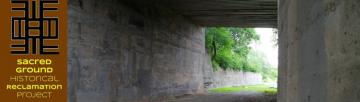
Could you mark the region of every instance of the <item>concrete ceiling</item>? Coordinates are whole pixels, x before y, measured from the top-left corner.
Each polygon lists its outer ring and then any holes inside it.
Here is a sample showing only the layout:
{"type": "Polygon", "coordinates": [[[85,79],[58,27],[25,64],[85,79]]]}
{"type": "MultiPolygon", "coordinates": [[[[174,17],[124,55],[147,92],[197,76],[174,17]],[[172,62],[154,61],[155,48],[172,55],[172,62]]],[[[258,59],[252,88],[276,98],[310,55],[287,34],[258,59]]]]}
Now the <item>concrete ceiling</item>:
{"type": "MultiPolygon", "coordinates": [[[[169,8],[170,8],[187,17],[197,24],[204,26],[226,26],[249,27],[277,27],[277,0],[146,0],[149,1],[155,1],[169,8]]],[[[143,2],[145,1],[140,0],[143,2]]],[[[135,1],[137,0],[132,0],[135,1]]]]}

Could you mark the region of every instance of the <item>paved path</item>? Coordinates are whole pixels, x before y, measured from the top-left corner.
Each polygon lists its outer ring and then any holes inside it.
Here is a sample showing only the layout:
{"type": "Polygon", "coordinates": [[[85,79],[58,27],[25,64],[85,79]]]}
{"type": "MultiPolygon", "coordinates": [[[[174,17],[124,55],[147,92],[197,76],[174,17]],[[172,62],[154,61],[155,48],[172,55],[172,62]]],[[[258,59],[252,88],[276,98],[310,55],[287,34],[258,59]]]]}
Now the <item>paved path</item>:
{"type": "Polygon", "coordinates": [[[169,102],[276,102],[276,96],[266,96],[260,93],[254,92],[239,92],[237,93],[212,93],[200,95],[191,96],[187,96],[175,99],[168,101],[169,102]]]}

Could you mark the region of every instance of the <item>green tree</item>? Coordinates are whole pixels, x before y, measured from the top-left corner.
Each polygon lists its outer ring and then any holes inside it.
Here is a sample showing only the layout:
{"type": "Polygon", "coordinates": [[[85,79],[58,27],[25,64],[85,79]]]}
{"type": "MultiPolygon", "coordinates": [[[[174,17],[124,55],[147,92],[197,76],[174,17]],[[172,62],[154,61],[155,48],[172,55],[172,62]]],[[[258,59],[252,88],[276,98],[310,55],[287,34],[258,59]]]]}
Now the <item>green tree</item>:
{"type": "Polygon", "coordinates": [[[254,49],[250,50],[249,54],[248,55],[248,62],[251,64],[249,65],[251,68],[255,68],[259,70],[259,71],[262,75],[264,81],[273,81],[277,80],[277,74],[278,76],[277,69],[278,68],[274,68],[265,60],[266,58],[265,54],[259,51],[253,50],[254,49]]]}
{"type": "Polygon", "coordinates": [[[232,27],[228,28],[222,27],[209,27],[211,28],[206,28],[205,33],[206,31],[206,47],[208,52],[211,56],[213,66],[216,68],[220,67],[224,69],[242,70],[247,71],[256,72],[259,70],[254,67],[250,67],[248,62],[247,59],[247,54],[249,53],[250,49],[249,44],[253,41],[259,40],[259,36],[256,34],[254,29],[252,28],[238,28],[232,27]]]}

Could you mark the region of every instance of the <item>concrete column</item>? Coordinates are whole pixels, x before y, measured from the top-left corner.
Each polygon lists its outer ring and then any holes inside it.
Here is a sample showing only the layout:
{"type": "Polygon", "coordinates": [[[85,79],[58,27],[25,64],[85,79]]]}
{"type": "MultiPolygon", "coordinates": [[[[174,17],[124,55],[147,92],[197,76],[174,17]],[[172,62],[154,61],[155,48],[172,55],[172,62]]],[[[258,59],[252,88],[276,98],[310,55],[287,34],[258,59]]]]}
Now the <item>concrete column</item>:
{"type": "Polygon", "coordinates": [[[359,102],[360,100],[360,43],[360,0],[279,0],[279,21],[280,19],[279,28],[280,48],[279,73],[280,71],[279,80],[279,102],[359,102]]]}

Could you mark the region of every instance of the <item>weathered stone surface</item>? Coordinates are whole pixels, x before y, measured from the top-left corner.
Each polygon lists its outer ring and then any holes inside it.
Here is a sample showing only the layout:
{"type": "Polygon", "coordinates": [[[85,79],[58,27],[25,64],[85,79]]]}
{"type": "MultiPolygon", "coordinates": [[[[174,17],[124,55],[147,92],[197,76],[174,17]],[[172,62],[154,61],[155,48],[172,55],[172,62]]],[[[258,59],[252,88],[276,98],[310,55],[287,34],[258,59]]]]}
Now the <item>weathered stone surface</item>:
{"type": "Polygon", "coordinates": [[[151,7],[133,8],[123,4],[118,0],[102,0],[101,2],[97,0],[69,0],[69,19],[68,23],[69,29],[68,33],[69,45],[68,53],[69,62],[68,66],[69,70],[69,102],[120,102],[149,101],[155,98],[197,93],[203,92],[203,56],[205,55],[204,38],[204,33],[202,28],[190,22],[184,17],[171,12],[165,8],[161,8],[161,6],[151,7]]]}
{"type": "Polygon", "coordinates": [[[358,29],[360,26],[360,1],[356,0],[280,0],[279,16],[280,22],[279,26],[280,28],[279,41],[280,46],[279,67],[280,72],[279,79],[280,94],[279,95],[279,102],[356,102],[360,101],[360,82],[359,78],[360,47],[360,29],[358,29]]]}
{"type": "Polygon", "coordinates": [[[213,70],[211,62],[210,56],[206,55],[204,59],[206,59],[206,62],[205,62],[203,71],[204,75],[204,82],[205,88],[210,88],[227,87],[238,86],[247,85],[251,85],[260,84],[264,81],[262,81],[262,77],[260,73],[244,72],[240,71],[224,70],[218,69],[220,70],[213,70]]]}
{"type": "Polygon", "coordinates": [[[257,73],[247,72],[237,71],[225,70],[227,71],[221,70],[219,70],[214,72],[213,79],[214,79],[212,85],[211,83],[211,87],[215,88],[220,87],[230,87],[235,86],[250,85],[254,85],[263,83],[261,74],[257,73]]]}

